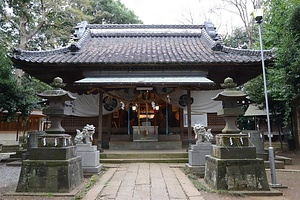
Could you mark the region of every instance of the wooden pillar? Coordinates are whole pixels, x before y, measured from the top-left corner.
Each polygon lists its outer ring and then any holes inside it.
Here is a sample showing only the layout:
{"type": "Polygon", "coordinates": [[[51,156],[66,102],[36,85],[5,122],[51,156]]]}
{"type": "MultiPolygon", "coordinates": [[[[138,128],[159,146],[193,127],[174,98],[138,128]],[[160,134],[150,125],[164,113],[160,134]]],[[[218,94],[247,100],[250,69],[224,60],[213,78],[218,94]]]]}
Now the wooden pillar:
{"type": "Polygon", "coordinates": [[[166,120],[166,136],[169,132],[169,105],[166,101],[166,114],[165,116],[166,120]]]}
{"type": "Polygon", "coordinates": [[[190,144],[192,140],[192,134],[191,119],[191,94],[190,90],[187,90],[187,113],[188,117],[187,115],[188,125],[188,144],[190,144]]]}
{"type": "Polygon", "coordinates": [[[182,139],[184,136],[184,116],[183,118],[184,114],[183,109],[181,108],[179,108],[179,113],[180,127],[180,134],[182,139]]]}
{"type": "Polygon", "coordinates": [[[98,143],[97,148],[98,150],[102,150],[102,135],[103,129],[102,131],[103,119],[103,92],[101,91],[99,91],[99,109],[98,124],[98,143]]]}
{"type": "Polygon", "coordinates": [[[130,112],[130,108],[131,110],[130,105],[129,103],[128,105],[127,120],[127,126],[128,126],[127,130],[127,134],[130,135],[131,130],[130,132],[131,128],[131,123],[130,125],[131,120],[130,117],[131,119],[130,112]]]}

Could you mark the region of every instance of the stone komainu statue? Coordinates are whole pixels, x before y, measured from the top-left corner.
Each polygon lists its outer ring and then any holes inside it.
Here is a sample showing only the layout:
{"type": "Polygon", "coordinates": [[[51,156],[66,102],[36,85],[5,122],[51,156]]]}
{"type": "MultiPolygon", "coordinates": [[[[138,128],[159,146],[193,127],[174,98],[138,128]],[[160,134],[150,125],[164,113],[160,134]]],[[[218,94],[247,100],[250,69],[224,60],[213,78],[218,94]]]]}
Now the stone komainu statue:
{"type": "Polygon", "coordinates": [[[200,142],[210,142],[213,138],[213,136],[211,132],[211,129],[206,130],[204,126],[200,124],[195,124],[193,128],[194,130],[195,135],[195,139],[197,139],[197,143],[200,142]]]}
{"type": "Polygon", "coordinates": [[[81,131],[77,129],[76,130],[76,135],[74,140],[76,144],[86,144],[91,143],[91,142],[93,139],[93,135],[95,132],[95,127],[92,125],[87,124],[82,130],[83,131],[81,131]]]}

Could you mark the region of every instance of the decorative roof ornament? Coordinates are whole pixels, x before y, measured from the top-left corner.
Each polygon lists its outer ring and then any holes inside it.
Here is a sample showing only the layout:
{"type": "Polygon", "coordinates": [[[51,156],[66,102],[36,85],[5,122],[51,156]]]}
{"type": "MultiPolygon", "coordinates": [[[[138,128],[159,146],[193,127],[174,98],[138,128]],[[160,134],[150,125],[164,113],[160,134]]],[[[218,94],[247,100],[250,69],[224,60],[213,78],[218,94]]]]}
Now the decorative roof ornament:
{"type": "Polygon", "coordinates": [[[204,29],[205,31],[203,33],[205,37],[206,35],[206,39],[208,39],[208,42],[211,47],[212,50],[215,51],[222,51],[223,47],[223,42],[221,38],[216,31],[216,28],[212,22],[206,21],[204,23],[204,29]]]}
{"type": "Polygon", "coordinates": [[[234,83],[232,78],[228,77],[223,81],[225,82],[220,85],[224,88],[226,89],[224,90],[229,89],[235,89],[237,85],[238,84],[234,83]]]}
{"type": "Polygon", "coordinates": [[[208,34],[213,40],[217,40],[219,39],[218,37],[218,33],[216,31],[216,27],[213,26],[215,25],[211,22],[207,21],[205,21],[204,24],[205,29],[208,34]]]}
{"type": "Polygon", "coordinates": [[[51,85],[54,89],[58,90],[56,89],[60,89],[66,86],[65,82],[64,84],[62,78],[58,77],[57,77],[55,78],[54,79],[52,83],[50,83],[50,87],[51,85]]]}
{"type": "Polygon", "coordinates": [[[224,79],[224,83],[221,84],[221,85],[224,89],[224,91],[220,92],[216,97],[212,98],[213,100],[218,101],[235,101],[243,99],[248,95],[241,91],[236,89],[237,84],[235,83],[231,77],[228,77],[224,79]]]}
{"type": "Polygon", "coordinates": [[[74,54],[80,50],[80,45],[77,43],[72,43],[68,48],[72,54],[74,54]]]}
{"type": "Polygon", "coordinates": [[[87,27],[88,23],[87,21],[83,21],[79,23],[78,23],[76,27],[74,28],[75,30],[74,34],[70,37],[75,40],[79,40],[83,35],[83,34],[87,27]]]}

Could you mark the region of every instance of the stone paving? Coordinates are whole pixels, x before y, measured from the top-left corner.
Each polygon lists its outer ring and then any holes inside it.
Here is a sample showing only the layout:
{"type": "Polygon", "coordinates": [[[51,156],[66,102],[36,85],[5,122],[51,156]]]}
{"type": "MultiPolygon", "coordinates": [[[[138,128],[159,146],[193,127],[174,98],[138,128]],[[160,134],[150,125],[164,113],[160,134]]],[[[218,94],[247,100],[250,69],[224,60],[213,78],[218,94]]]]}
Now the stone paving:
{"type": "Polygon", "coordinates": [[[163,200],[202,200],[204,199],[185,174],[178,168],[170,167],[170,164],[162,163],[134,163],[128,164],[113,165],[117,167],[109,168],[97,184],[97,185],[88,192],[84,199],[87,200],[95,199],[100,200],[112,199],[119,200],[158,200],[156,199],[163,200]]]}

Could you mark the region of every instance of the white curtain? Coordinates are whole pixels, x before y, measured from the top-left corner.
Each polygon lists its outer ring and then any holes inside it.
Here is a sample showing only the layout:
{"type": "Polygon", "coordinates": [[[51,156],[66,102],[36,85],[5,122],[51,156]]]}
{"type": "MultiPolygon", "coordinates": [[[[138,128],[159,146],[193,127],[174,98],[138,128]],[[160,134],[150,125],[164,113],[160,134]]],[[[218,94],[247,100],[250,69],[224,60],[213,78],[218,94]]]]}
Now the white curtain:
{"type": "MultiPolygon", "coordinates": [[[[92,94],[88,95],[84,94],[80,95],[76,93],[70,93],[77,98],[73,101],[66,101],[65,105],[66,109],[66,114],[69,115],[83,117],[92,117],[99,116],[99,96],[97,93],[96,95],[92,94]]],[[[114,110],[110,111],[107,111],[103,106],[103,115],[105,115],[113,112],[116,110],[120,109],[119,101],[117,100],[118,101],[118,105],[117,106],[114,110]]],[[[108,95],[104,93],[103,98],[104,98],[108,95]]]]}
{"type": "MultiPolygon", "coordinates": [[[[88,95],[84,94],[80,95],[76,93],[70,93],[77,99],[73,101],[67,101],[65,105],[66,105],[66,114],[68,115],[84,117],[94,117],[99,115],[99,96],[97,93],[96,95],[92,94],[88,95]]],[[[221,109],[222,105],[220,101],[215,101],[211,99],[223,90],[213,90],[211,91],[191,91],[191,97],[194,100],[191,106],[192,112],[203,113],[215,113],[221,109]]],[[[111,113],[117,110],[121,109],[121,101],[125,102],[124,103],[133,101],[138,95],[132,90],[119,90],[117,91],[112,91],[108,94],[104,92],[103,99],[107,96],[111,96],[117,100],[117,106],[112,111],[108,111],[103,107],[103,115],[111,113]]],[[[179,103],[180,96],[187,94],[187,90],[177,90],[166,92],[162,92],[162,90],[157,89],[157,93],[164,101],[168,102],[173,105],[179,107],[183,109],[187,109],[187,106],[182,107],[179,103]]]]}
{"type": "MultiPolygon", "coordinates": [[[[223,90],[212,90],[210,91],[191,91],[191,98],[193,98],[193,102],[191,106],[191,108],[192,112],[203,113],[215,113],[221,109],[222,109],[222,103],[219,101],[215,101],[211,99],[214,97],[223,90]]],[[[188,91],[184,90],[176,90],[167,95],[164,95],[163,99],[171,104],[186,110],[187,108],[186,106],[182,106],[179,104],[179,100],[182,95],[186,95],[188,91]]]]}

